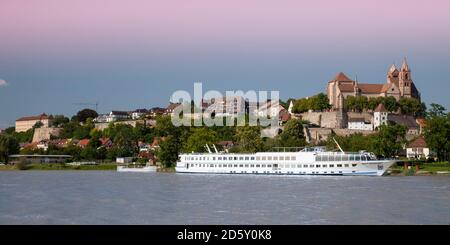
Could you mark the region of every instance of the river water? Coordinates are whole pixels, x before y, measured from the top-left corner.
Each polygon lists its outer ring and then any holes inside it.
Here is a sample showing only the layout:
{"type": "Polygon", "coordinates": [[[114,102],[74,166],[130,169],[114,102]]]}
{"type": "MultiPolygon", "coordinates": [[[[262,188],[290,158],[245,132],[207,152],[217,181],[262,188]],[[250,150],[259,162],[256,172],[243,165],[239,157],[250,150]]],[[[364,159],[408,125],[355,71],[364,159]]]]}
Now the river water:
{"type": "Polygon", "coordinates": [[[182,224],[385,224],[450,224],[450,177],[345,177],[291,176],[215,175],[199,175],[164,173],[119,173],[112,171],[1,171],[0,176],[0,224],[182,224]]]}

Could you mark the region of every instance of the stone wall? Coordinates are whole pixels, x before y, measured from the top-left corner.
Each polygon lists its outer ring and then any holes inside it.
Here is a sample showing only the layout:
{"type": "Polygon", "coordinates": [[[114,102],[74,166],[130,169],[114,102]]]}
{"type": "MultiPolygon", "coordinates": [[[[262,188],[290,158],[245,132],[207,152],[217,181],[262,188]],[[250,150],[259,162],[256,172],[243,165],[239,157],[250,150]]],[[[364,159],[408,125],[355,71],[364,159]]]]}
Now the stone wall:
{"type": "Polygon", "coordinates": [[[50,140],[50,137],[53,136],[58,137],[62,131],[62,128],[36,128],[34,131],[33,139],[32,142],[39,142],[45,140],[50,140]]]}
{"type": "Polygon", "coordinates": [[[313,124],[315,124],[323,128],[336,128],[341,126],[341,124],[339,116],[337,111],[334,111],[330,112],[309,112],[303,113],[301,114],[301,118],[308,121],[313,124]]]}

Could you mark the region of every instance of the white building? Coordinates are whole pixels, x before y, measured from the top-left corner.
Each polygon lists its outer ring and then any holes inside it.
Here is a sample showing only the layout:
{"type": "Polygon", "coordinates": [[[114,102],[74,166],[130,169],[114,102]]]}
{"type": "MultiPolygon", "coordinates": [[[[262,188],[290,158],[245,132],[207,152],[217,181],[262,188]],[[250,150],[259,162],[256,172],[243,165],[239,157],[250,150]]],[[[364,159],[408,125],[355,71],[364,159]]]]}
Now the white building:
{"type": "Polygon", "coordinates": [[[412,159],[429,158],[430,154],[430,150],[427,146],[425,139],[423,137],[419,137],[416,139],[408,145],[406,149],[406,153],[408,158],[412,159]]]}
{"type": "Polygon", "coordinates": [[[134,120],[140,119],[140,118],[148,113],[148,110],[146,109],[138,109],[134,111],[131,114],[131,118],[134,120]]]}
{"type": "Polygon", "coordinates": [[[348,129],[357,130],[363,130],[372,131],[373,129],[373,124],[369,122],[366,122],[364,118],[350,118],[348,121],[348,129]]]}
{"type": "Polygon", "coordinates": [[[375,109],[374,113],[373,122],[373,128],[376,129],[382,125],[387,125],[388,123],[388,112],[385,108],[383,104],[381,104],[375,109]]]}

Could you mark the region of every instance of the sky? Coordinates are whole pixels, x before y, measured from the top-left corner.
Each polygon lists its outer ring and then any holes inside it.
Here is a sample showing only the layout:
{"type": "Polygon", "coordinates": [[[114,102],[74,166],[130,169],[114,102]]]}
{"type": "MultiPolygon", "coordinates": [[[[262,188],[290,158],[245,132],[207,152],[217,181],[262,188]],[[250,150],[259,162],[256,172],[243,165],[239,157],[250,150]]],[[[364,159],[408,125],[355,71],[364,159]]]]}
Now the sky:
{"type": "Polygon", "coordinates": [[[85,107],[79,103],[99,103],[99,113],[106,113],[112,110],[129,110],[167,105],[172,93],[177,90],[193,91],[194,82],[203,82],[203,90],[218,90],[224,92],[228,90],[278,90],[282,99],[310,96],[325,91],[326,83],[341,71],[361,82],[372,83],[385,83],[387,70],[393,62],[399,67],[405,56],[412,71],[412,78],[426,103],[439,103],[450,109],[450,0],[398,0],[327,0],[302,1],[278,0],[159,0],[0,0],[0,128],[11,126],[18,117],[43,113],[72,115],[85,107]]]}

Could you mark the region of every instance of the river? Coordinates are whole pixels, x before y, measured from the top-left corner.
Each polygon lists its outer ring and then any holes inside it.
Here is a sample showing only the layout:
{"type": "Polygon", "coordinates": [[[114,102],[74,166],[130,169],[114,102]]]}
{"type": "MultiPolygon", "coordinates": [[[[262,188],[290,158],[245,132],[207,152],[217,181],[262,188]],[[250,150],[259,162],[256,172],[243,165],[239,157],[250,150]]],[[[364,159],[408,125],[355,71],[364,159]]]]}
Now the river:
{"type": "Polygon", "coordinates": [[[349,177],[293,176],[216,175],[160,173],[120,173],[112,171],[0,171],[0,224],[183,224],[355,224],[450,224],[450,177],[349,177]]]}

